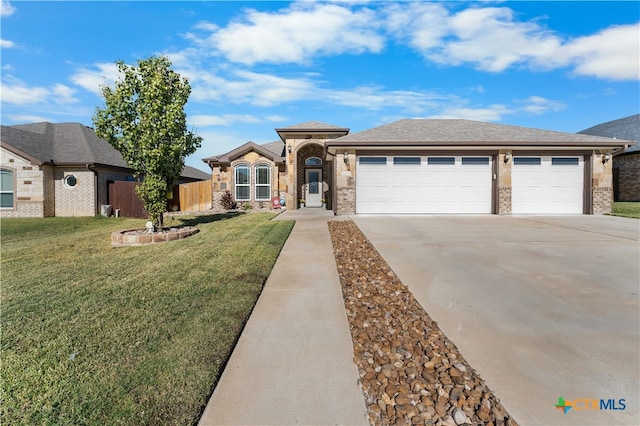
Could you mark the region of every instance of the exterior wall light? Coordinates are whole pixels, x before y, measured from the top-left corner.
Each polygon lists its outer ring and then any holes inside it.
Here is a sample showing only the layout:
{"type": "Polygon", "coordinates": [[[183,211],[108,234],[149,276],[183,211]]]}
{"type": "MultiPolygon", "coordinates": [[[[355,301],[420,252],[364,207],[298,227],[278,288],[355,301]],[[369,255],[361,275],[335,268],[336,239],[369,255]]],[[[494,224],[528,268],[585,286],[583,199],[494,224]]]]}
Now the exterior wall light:
{"type": "Polygon", "coordinates": [[[292,149],[291,145],[288,145],[288,149],[287,147],[289,153],[293,152],[292,151],[292,149]]]}
{"type": "Polygon", "coordinates": [[[607,152],[608,153],[603,154],[602,158],[602,162],[603,164],[607,163],[610,159],[611,158],[611,154],[607,152]]]}
{"type": "Polygon", "coordinates": [[[512,154],[511,156],[511,152],[507,151],[504,156],[504,163],[506,164],[510,161],[512,154]]]}
{"type": "Polygon", "coordinates": [[[348,153],[345,151],[343,154],[344,163],[347,164],[349,163],[348,153]]]}

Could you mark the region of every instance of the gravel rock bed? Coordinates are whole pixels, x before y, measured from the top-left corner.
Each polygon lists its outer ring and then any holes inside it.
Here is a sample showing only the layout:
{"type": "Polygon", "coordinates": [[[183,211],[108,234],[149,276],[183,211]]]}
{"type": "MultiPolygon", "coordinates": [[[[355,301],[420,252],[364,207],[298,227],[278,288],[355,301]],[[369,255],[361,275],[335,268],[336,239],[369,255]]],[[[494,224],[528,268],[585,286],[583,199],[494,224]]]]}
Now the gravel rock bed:
{"type": "Polygon", "coordinates": [[[363,391],[371,424],[378,425],[517,425],[493,393],[475,371],[464,359],[456,347],[442,332],[389,267],[354,223],[350,221],[330,221],[329,227],[354,347],[354,361],[358,367],[361,387],[363,391]]]}

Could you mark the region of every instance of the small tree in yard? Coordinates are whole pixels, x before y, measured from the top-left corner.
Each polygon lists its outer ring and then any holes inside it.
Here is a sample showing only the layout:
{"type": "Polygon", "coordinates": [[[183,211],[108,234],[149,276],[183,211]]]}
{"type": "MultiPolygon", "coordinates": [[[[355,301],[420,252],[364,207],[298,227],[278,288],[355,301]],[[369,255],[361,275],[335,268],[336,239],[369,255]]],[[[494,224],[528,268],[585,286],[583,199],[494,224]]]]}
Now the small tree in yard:
{"type": "Polygon", "coordinates": [[[200,146],[202,139],[187,129],[184,107],[192,90],[187,80],[171,69],[171,62],[165,57],[153,57],[138,61],[138,66],[128,66],[122,61],[115,62],[121,75],[114,88],[102,86],[102,94],[105,100],[105,108],[97,108],[93,120],[96,130],[96,134],[106,140],[121,153],[124,159],[135,172],[137,180],[141,183],[136,187],[136,193],[143,203],[145,209],[156,227],[161,227],[166,206],[167,195],[183,170],[185,157],[195,152],[200,146]]]}

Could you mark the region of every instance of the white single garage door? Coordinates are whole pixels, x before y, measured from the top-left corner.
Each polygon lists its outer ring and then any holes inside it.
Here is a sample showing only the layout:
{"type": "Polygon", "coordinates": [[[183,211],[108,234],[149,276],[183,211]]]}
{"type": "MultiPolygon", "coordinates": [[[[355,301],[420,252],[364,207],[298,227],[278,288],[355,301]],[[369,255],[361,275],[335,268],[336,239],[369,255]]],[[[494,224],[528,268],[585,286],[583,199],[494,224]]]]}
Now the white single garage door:
{"type": "Polygon", "coordinates": [[[530,156],[522,157],[514,156],[512,170],[512,214],[582,214],[584,201],[584,162],[582,157],[578,156],[530,156]]]}
{"type": "Polygon", "coordinates": [[[359,156],[357,160],[356,183],[356,214],[375,214],[380,213],[403,214],[474,213],[479,214],[489,214],[492,210],[492,161],[490,156],[359,156]]]}

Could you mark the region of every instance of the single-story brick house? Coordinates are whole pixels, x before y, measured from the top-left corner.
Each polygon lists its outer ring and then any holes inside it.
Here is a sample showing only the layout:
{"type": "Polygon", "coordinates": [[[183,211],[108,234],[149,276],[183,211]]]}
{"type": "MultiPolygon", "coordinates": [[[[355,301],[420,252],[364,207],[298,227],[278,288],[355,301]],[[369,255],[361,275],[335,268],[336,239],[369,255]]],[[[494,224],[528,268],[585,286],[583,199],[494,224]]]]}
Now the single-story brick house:
{"type": "Polygon", "coordinates": [[[581,134],[601,136],[632,141],[637,142],[613,157],[613,188],[615,201],[640,201],[640,114],[636,114],[627,117],[599,124],[579,132],[581,134]]]}
{"type": "MultiPolygon", "coordinates": [[[[64,123],[56,124],[43,122],[23,125],[1,126],[0,134],[1,148],[1,193],[0,216],[5,217],[93,216],[100,213],[100,206],[108,204],[108,185],[110,181],[134,180],[133,173],[120,154],[105,140],[97,136],[94,130],[79,123],[64,123]]],[[[209,179],[210,175],[191,167],[185,167],[180,183],[209,179]]]]}
{"type": "Polygon", "coordinates": [[[348,128],[313,122],[275,129],[281,140],[261,145],[249,142],[227,153],[203,159],[212,169],[214,208],[225,191],[231,191],[237,202],[267,206],[273,198],[285,199],[288,209],[307,207],[329,208],[336,214],[544,214],[601,214],[610,212],[613,198],[611,157],[627,148],[630,142],[605,137],[582,135],[457,119],[406,119],[350,135],[348,128]]]}

